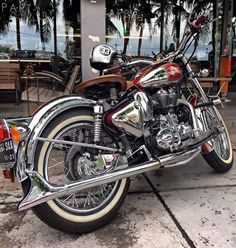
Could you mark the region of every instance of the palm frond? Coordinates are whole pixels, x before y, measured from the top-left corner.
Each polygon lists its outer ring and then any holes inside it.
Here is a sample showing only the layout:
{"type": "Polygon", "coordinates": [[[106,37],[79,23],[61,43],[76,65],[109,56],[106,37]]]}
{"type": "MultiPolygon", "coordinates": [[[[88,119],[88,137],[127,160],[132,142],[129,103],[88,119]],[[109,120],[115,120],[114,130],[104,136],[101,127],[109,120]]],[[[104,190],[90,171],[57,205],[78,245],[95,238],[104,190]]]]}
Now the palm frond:
{"type": "Polygon", "coordinates": [[[107,34],[110,35],[119,35],[117,36],[121,37],[121,34],[117,27],[116,27],[112,21],[109,17],[110,16],[106,15],[106,20],[107,34]]]}

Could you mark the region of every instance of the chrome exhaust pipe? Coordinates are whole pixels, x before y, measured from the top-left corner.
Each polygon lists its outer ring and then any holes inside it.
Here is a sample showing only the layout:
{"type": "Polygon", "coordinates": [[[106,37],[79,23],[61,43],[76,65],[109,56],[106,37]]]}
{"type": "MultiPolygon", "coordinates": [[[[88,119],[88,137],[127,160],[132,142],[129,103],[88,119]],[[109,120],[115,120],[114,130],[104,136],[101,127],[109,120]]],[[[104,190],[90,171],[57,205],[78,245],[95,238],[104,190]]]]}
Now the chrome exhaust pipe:
{"type": "Polygon", "coordinates": [[[28,193],[24,199],[20,203],[17,210],[24,210],[48,201],[62,196],[91,188],[97,186],[113,182],[122,179],[130,177],[150,171],[159,169],[163,167],[168,167],[182,165],[187,163],[200,153],[200,149],[196,149],[186,152],[182,152],[165,156],[160,157],[158,161],[151,161],[147,163],[141,164],[123,169],[111,171],[111,172],[92,177],[82,180],[63,186],[54,186],[48,182],[38,173],[34,171],[26,171],[29,177],[31,182],[31,187],[28,193]]]}

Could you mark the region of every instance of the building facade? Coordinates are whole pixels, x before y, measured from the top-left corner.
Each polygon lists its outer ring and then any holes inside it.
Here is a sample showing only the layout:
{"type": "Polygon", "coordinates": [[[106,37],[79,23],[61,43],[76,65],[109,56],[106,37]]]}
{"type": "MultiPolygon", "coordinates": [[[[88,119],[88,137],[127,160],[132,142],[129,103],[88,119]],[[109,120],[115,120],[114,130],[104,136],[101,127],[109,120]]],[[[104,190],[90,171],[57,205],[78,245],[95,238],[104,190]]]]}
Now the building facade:
{"type": "MultiPolygon", "coordinates": [[[[22,71],[32,61],[33,66],[38,70],[50,70],[62,75],[66,70],[71,62],[81,64],[83,79],[88,79],[98,74],[90,68],[89,59],[91,48],[100,43],[106,43],[115,47],[119,52],[134,56],[152,56],[159,53],[165,54],[176,49],[180,41],[189,17],[193,19],[205,11],[209,12],[210,19],[215,21],[206,23],[198,48],[193,60],[199,69],[208,68],[211,76],[223,76],[232,77],[231,85],[236,84],[236,12],[233,0],[204,0],[199,1],[189,0],[140,0],[136,1],[116,0],[60,0],[38,1],[0,0],[0,61],[22,60],[22,71]],[[222,69],[223,65],[227,64],[227,70],[222,69]]],[[[194,49],[190,47],[189,52],[194,49]]]]}

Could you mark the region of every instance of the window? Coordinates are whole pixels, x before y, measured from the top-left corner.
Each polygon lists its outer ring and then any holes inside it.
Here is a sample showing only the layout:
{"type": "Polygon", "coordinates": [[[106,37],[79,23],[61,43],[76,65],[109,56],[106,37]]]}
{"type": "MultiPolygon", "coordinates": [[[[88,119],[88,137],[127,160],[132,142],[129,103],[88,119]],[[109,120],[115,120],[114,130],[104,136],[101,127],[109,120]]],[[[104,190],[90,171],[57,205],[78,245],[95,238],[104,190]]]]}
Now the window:
{"type": "Polygon", "coordinates": [[[160,31],[158,19],[158,11],[160,7],[159,1],[127,1],[123,0],[119,1],[114,1],[106,0],[106,33],[107,43],[113,46],[120,52],[131,55],[136,56],[134,55],[152,56],[152,52],[159,53],[160,48],[159,33],[160,31]]]}
{"type": "Polygon", "coordinates": [[[70,62],[75,61],[80,64],[81,47],[80,42],[80,1],[74,0],[66,0],[60,1],[56,0],[40,1],[20,1],[18,0],[8,1],[0,0],[0,62],[3,60],[19,60],[23,69],[31,63],[38,70],[50,70],[60,74],[68,68],[70,62]]]}
{"type": "MultiPolygon", "coordinates": [[[[120,52],[130,55],[137,56],[141,55],[146,56],[153,56],[153,51],[156,55],[161,51],[166,54],[167,53],[176,50],[183,35],[190,12],[192,13],[191,17],[195,18],[206,9],[210,10],[211,16],[213,13],[213,6],[212,1],[193,1],[171,0],[166,1],[158,0],[140,0],[136,1],[114,0],[106,0],[106,25],[107,43],[115,48],[120,52]],[[195,3],[194,11],[193,8],[193,3],[195,3]]],[[[194,57],[194,61],[198,65],[199,69],[206,68],[213,70],[214,59],[212,59],[213,50],[212,36],[213,32],[211,22],[206,27],[205,31],[200,40],[198,48],[194,57]]],[[[187,55],[190,55],[194,47],[190,47],[187,55]]]]}

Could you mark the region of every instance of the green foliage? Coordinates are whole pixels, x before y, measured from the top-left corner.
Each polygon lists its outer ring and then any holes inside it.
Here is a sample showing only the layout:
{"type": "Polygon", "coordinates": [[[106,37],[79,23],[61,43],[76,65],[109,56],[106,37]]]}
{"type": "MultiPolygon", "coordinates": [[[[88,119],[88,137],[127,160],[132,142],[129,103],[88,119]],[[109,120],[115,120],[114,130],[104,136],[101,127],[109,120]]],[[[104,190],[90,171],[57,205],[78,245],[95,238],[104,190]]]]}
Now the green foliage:
{"type": "Polygon", "coordinates": [[[175,51],[175,44],[173,43],[171,43],[168,49],[167,53],[170,53],[175,51]]]}
{"type": "MultiPolygon", "coordinates": [[[[53,20],[54,14],[55,8],[54,10],[53,0],[8,0],[9,1],[0,0],[1,13],[0,16],[0,34],[5,36],[9,30],[9,25],[11,21],[12,23],[12,18],[15,17],[26,23],[29,27],[35,27],[36,33],[40,33],[41,42],[45,43],[50,40],[52,30],[51,25],[51,21],[53,20]]],[[[16,30],[17,34],[21,30],[16,30]]]]}
{"type": "Polygon", "coordinates": [[[13,51],[11,48],[11,46],[6,46],[0,45],[0,52],[3,53],[11,54],[13,51]]]}

